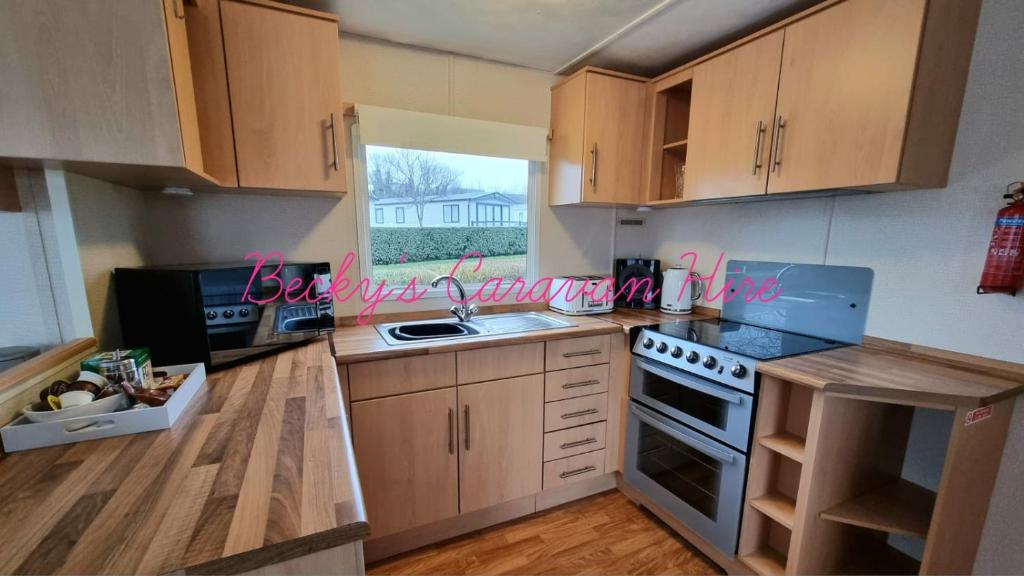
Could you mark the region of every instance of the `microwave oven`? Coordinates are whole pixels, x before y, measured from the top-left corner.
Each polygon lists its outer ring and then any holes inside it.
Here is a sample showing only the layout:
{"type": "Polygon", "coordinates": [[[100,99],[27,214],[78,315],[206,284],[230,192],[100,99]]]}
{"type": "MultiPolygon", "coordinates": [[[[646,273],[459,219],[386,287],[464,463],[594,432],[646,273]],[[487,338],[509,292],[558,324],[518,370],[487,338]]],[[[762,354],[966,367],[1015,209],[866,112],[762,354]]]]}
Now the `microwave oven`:
{"type": "Polygon", "coordinates": [[[254,356],[306,341],[334,331],[333,303],[325,293],[330,291],[330,263],[284,263],[273,280],[275,264],[266,264],[257,273],[253,264],[155,266],[131,268],[116,268],[113,275],[124,346],[131,348],[144,346],[149,348],[155,365],[161,366],[202,362],[210,369],[223,367],[254,356]],[[284,287],[293,284],[302,288],[290,292],[286,299],[284,287]]]}

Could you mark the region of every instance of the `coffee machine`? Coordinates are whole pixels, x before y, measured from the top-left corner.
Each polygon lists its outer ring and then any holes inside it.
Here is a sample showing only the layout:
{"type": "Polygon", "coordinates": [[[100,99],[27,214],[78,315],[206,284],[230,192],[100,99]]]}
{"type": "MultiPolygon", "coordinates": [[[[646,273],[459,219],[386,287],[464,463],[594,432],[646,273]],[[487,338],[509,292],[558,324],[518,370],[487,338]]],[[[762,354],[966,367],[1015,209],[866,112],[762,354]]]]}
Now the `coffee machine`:
{"type": "Polygon", "coordinates": [[[660,263],[659,259],[635,258],[622,258],[616,259],[614,272],[616,295],[615,306],[622,308],[658,309],[660,301],[660,291],[662,284],[662,277],[660,269],[660,263]],[[653,298],[649,296],[657,291],[653,298]]]}

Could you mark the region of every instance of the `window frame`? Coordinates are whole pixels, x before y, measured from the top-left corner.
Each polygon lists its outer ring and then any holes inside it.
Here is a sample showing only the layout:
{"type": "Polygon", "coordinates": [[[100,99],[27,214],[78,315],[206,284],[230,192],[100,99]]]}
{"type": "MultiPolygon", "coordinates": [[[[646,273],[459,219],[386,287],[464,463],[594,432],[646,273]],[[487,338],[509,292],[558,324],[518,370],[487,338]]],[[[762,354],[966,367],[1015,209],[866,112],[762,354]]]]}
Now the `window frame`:
{"type": "Polygon", "coordinates": [[[384,224],[384,208],[380,206],[374,206],[374,224],[384,224]]]}
{"type": "Polygon", "coordinates": [[[457,203],[452,203],[448,204],[442,204],[442,215],[443,223],[449,224],[452,223],[457,224],[460,220],[460,205],[457,203]]]}
{"type": "MultiPolygon", "coordinates": [[[[366,148],[360,136],[360,127],[357,121],[351,127],[352,156],[358,249],[357,254],[359,278],[368,278],[372,283],[372,259],[370,241],[369,193],[366,148]]],[[[529,287],[539,279],[540,254],[539,249],[539,203],[547,186],[547,161],[528,160],[526,221],[527,235],[527,264],[524,279],[529,287]]],[[[445,308],[449,303],[447,290],[444,286],[435,288],[417,285],[419,289],[428,288],[422,300],[432,300],[445,299],[441,304],[427,305],[431,308],[445,308]]],[[[464,285],[471,293],[483,283],[473,283],[464,285]]],[[[392,302],[397,300],[401,290],[398,290],[384,301],[392,302]]],[[[471,203],[467,203],[467,217],[469,216],[471,203]]],[[[467,227],[473,224],[467,221],[467,227]]]]}
{"type": "Polygon", "coordinates": [[[405,210],[405,206],[395,206],[395,224],[406,224],[405,210]]]}

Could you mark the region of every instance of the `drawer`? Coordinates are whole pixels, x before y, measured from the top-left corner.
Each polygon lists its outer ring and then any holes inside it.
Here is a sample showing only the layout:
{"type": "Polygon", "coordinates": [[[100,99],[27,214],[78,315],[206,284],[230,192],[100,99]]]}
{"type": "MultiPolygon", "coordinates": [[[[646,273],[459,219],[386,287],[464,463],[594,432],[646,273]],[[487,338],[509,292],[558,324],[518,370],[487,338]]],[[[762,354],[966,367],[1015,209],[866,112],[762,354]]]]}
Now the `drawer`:
{"type": "Polygon", "coordinates": [[[457,352],[457,375],[458,385],[542,373],[544,369],[544,344],[539,342],[527,344],[492,347],[457,352]]]}
{"type": "Polygon", "coordinates": [[[558,370],[605,363],[609,363],[610,349],[610,335],[595,336],[551,341],[547,342],[546,353],[545,369],[549,371],[558,370]]]}
{"type": "Polygon", "coordinates": [[[456,369],[455,354],[450,352],[441,354],[421,355],[357,363],[348,365],[350,401],[357,401],[454,386],[456,382],[456,369]]]}
{"type": "Polygon", "coordinates": [[[592,424],[546,433],[544,437],[544,443],[543,460],[546,462],[554,460],[605,448],[606,422],[598,422],[592,424]]]}
{"type": "Polygon", "coordinates": [[[567,484],[603,475],[605,470],[605,449],[595,451],[545,463],[543,469],[543,489],[555,488],[567,484]]]}
{"type": "Polygon", "coordinates": [[[544,404],[544,431],[549,432],[605,420],[607,413],[607,392],[595,395],[568,399],[544,404]]]}
{"type": "Polygon", "coordinates": [[[545,373],[545,401],[550,402],[570,398],[595,394],[608,391],[609,368],[608,363],[594,366],[589,366],[545,373]]]}

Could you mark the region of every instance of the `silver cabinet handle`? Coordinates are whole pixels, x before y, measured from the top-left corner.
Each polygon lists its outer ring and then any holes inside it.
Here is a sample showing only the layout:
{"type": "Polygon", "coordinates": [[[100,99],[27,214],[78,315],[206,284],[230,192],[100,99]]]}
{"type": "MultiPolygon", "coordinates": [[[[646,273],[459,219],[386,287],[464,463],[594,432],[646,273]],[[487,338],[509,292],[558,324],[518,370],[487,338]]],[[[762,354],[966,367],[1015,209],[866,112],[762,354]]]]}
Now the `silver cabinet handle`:
{"type": "Polygon", "coordinates": [[[468,404],[464,406],[465,435],[464,446],[466,451],[470,451],[470,408],[468,404]]]}
{"type": "Polygon", "coordinates": [[[185,19],[184,7],[185,6],[181,5],[183,0],[172,0],[172,4],[173,12],[174,16],[178,19],[185,19]],[[179,6],[181,7],[181,11],[179,13],[179,6]]]}
{"type": "Polygon", "coordinates": [[[596,443],[598,439],[594,438],[587,438],[582,440],[564,443],[560,444],[560,449],[568,449],[586,445],[596,443]]]}
{"type": "Polygon", "coordinates": [[[563,414],[561,416],[562,419],[570,419],[590,415],[599,413],[598,409],[591,408],[579,411],[563,414]]]}
{"type": "Polygon", "coordinates": [[[455,451],[454,426],[454,409],[449,407],[448,412],[448,451],[450,455],[454,455],[455,451]]]}
{"type": "Polygon", "coordinates": [[[763,137],[766,131],[766,126],[762,120],[758,120],[756,129],[754,150],[752,166],[752,175],[757,175],[758,170],[763,166],[760,161],[760,153],[763,137]]]}
{"type": "Polygon", "coordinates": [[[571,352],[562,353],[562,357],[567,358],[601,354],[603,350],[597,349],[590,350],[571,352]]]}
{"type": "Polygon", "coordinates": [[[340,171],[340,163],[339,152],[337,142],[336,130],[335,113],[330,113],[330,126],[333,151],[333,162],[332,166],[335,172],[340,171]]]}
{"type": "Polygon", "coordinates": [[[587,386],[599,384],[601,382],[598,380],[592,380],[594,379],[570,383],[566,383],[561,386],[562,389],[569,389],[587,386]]]}
{"type": "Polygon", "coordinates": [[[770,161],[771,165],[770,171],[774,173],[781,164],[780,154],[781,142],[781,133],[786,124],[781,115],[778,115],[775,120],[775,125],[773,131],[773,136],[771,150],[771,157],[770,161]]]}
{"type": "Polygon", "coordinates": [[[592,146],[590,152],[592,160],[592,166],[591,175],[589,181],[592,187],[596,193],[597,179],[598,151],[597,143],[595,142],[592,146]]]}
{"type": "Polygon", "coordinates": [[[563,479],[582,474],[588,473],[596,470],[596,466],[589,465],[575,470],[563,472],[559,474],[559,477],[563,479]]]}

